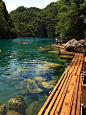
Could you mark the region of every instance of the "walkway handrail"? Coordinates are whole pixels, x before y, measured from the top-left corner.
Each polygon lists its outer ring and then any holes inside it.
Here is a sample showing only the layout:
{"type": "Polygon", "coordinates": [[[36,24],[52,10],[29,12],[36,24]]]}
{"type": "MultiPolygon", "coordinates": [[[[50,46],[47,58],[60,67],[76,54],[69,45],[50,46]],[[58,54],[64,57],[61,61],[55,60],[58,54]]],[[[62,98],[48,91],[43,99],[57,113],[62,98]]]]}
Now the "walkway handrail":
{"type": "Polygon", "coordinates": [[[66,69],[59,80],[55,87],[42,107],[39,112],[38,115],[73,115],[77,114],[75,115],[80,115],[80,109],[81,95],[81,91],[82,75],[82,70],[83,60],[84,62],[83,54],[79,53],[76,53],[74,57],[67,68],[66,69]]]}

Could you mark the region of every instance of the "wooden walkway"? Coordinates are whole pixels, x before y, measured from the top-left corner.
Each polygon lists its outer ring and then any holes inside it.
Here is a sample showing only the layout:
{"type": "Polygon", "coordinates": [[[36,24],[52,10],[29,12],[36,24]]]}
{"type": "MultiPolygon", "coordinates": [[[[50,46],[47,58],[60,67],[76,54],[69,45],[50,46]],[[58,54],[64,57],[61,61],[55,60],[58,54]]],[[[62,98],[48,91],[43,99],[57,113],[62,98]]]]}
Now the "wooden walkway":
{"type": "Polygon", "coordinates": [[[80,115],[80,111],[81,95],[81,90],[82,80],[82,76],[83,72],[82,74],[83,58],[83,54],[79,53],[76,53],[72,61],[71,61],[69,65],[64,72],[58,82],[53,90],[40,110],[38,114],[39,115],[80,115]]]}

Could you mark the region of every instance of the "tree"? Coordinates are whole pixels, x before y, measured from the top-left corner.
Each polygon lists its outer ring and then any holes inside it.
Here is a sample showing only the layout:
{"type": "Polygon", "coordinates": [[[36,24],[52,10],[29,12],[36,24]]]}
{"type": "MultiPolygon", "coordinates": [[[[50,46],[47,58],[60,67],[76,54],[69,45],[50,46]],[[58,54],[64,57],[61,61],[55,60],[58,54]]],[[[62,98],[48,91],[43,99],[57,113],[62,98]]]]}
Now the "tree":
{"type": "Polygon", "coordinates": [[[46,8],[42,9],[37,8],[33,7],[29,8],[26,8],[22,6],[11,12],[10,14],[15,23],[16,28],[17,32],[17,36],[24,36],[28,37],[26,36],[33,37],[54,37],[55,35],[55,28],[57,21],[56,17],[57,15],[57,3],[50,3],[46,8]]]}
{"type": "Polygon", "coordinates": [[[85,0],[60,0],[58,6],[58,12],[57,16],[58,22],[57,24],[55,33],[58,34],[60,34],[60,37],[63,39],[69,39],[67,40],[74,38],[78,40],[81,39],[83,39],[85,35],[85,29],[86,31],[85,26],[86,25],[84,21],[85,20],[86,2],[85,0]]]}

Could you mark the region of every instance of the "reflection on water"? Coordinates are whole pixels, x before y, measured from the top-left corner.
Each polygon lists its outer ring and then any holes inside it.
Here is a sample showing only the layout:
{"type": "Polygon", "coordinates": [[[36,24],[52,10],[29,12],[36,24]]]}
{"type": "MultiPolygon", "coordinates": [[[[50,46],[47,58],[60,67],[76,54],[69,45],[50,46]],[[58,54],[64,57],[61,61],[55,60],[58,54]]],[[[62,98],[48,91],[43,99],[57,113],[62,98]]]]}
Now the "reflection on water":
{"type": "MultiPolygon", "coordinates": [[[[27,104],[26,113],[28,115],[37,115],[38,112],[47,98],[48,96],[48,92],[52,90],[63,72],[65,68],[68,65],[69,61],[65,59],[63,59],[56,54],[52,54],[49,52],[47,51],[51,51],[54,50],[54,49],[50,47],[50,44],[55,41],[54,38],[20,38],[16,39],[11,39],[5,40],[7,39],[1,40],[0,41],[0,50],[2,51],[0,54],[0,105],[2,106],[4,102],[6,106],[8,109],[8,105],[7,103],[13,96],[17,96],[19,95],[23,96],[27,104]],[[38,50],[42,47],[45,48],[42,50],[38,50]],[[28,42],[28,44],[23,44],[23,42],[28,42]],[[21,44],[17,43],[21,40],[21,44]]],[[[14,111],[10,111],[10,109],[7,114],[13,114],[14,111]]],[[[19,113],[17,113],[15,112],[15,115],[19,113]]]]}

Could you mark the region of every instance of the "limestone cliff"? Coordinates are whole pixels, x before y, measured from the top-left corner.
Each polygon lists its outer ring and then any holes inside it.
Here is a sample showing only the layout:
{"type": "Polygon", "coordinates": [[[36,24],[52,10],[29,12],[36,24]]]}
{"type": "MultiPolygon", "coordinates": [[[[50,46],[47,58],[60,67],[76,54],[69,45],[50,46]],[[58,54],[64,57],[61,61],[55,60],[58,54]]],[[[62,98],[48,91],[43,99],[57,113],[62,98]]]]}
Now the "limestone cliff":
{"type": "Polygon", "coordinates": [[[5,3],[1,0],[0,1],[0,39],[11,38],[15,38],[16,36],[16,31],[13,21],[8,13],[8,11],[7,11],[5,3]]]}

